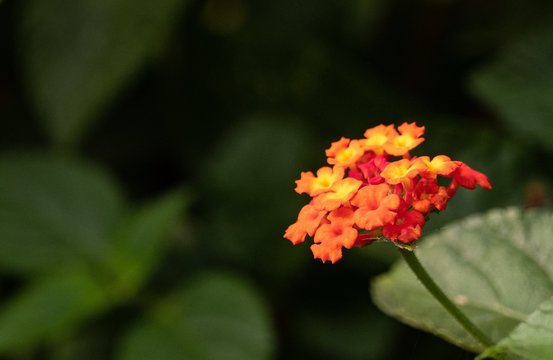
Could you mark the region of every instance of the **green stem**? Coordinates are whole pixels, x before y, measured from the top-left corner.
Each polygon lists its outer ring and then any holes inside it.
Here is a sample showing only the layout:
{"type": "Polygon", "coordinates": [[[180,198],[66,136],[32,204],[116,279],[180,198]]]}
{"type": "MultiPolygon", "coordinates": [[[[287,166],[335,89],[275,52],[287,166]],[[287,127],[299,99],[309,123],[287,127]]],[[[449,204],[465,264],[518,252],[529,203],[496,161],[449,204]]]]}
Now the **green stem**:
{"type": "Polygon", "coordinates": [[[434,281],[426,271],[415,255],[413,251],[401,248],[398,247],[400,253],[411,269],[426,288],[440,303],[459,323],[466,330],[485,347],[489,347],[493,345],[490,339],[470,320],[463,314],[460,310],[447,296],[434,281]]]}

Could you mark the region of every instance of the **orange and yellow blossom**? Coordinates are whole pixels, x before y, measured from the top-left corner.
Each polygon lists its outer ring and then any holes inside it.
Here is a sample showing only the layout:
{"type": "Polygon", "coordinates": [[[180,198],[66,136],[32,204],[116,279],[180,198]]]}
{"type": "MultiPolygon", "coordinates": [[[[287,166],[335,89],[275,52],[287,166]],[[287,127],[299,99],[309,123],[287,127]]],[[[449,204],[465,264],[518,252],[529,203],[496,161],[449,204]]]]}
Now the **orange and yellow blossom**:
{"type": "Polygon", "coordinates": [[[296,180],[296,185],[295,191],[299,193],[306,193],[311,196],[315,196],[321,193],[328,191],[336,182],[344,177],[344,168],[338,167],[331,168],[329,167],[322,167],[317,172],[317,177],[311,172],[302,172],[300,180],[296,180]]]}
{"type": "Polygon", "coordinates": [[[380,125],[373,128],[366,130],[364,134],[365,138],[363,142],[363,145],[366,150],[372,150],[375,154],[380,155],[384,153],[384,145],[385,145],[393,141],[393,139],[400,135],[398,133],[395,129],[393,125],[380,125]]]}
{"type": "Polygon", "coordinates": [[[439,175],[448,177],[450,175],[460,166],[461,162],[457,161],[452,161],[448,156],[442,155],[437,155],[432,160],[427,156],[423,156],[417,159],[423,162],[426,166],[426,171],[422,175],[423,177],[435,179],[439,175]]]}
{"type": "Polygon", "coordinates": [[[427,168],[426,164],[418,158],[413,160],[407,159],[402,159],[388,164],[384,169],[380,175],[385,179],[387,183],[391,185],[402,184],[406,190],[410,189],[411,187],[412,180],[426,170],[427,168]]]}
{"type": "Polygon", "coordinates": [[[364,154],[365,151],[360,140],[352,140],[346,147],[340,148],[337,145],[335,150],[331,147],[327,153],[328,159],[328,164],[344,167],[353,167],[357,162],[364,154]],[[329,156],[328,153],[333,154],[332,156],[329,156]]]}
{"type": "Polygon", "coordinates": [[[362,182],[356,179],[350,178],[346,178],[337,182],[331,187],[329,191],[317,196],[313,199],[313,203],[316,209],[330,211],[336,209],[342,205],[347,205],[352,197],[354,196],[362,184],[362,182]]]}
{"type": "Polygon", "coordinates": [[[378,238],[383,238],[398,244],[412,244],[421,237],[428,215],[433,212],[442,211],[459,187],[473,189],[478,185],[485,189],[491,189],[491,184],[486,176],[459,161],[451,160],[448,156],[438,155],[431,159],[427,156],[411,157],[409,152],[423,141],[424,128],[412,123],[404,123],[396,130],[394,125],[380,125],[365,131],[365,139],[341,139],[333,143],[326,151],[328,165],[319,169],[316,176],[311,172],[302,172],[295,189],[299,193],[306,193],[313,199],[301,209],[296,222],[288,227],[283,236],[294,244],[303,242],[307,236],[313,237],[312,252],[315,258],[334,263],[342,258],[342,250],[370,244],[378,238]],[[450,180],[449,185],[438,185],[438,176],[450,180]]]}
{"type": "Polygon", "coordinates": [[[401,135],[394,137],[391,142],[385,144],[384,148],[385,152],[391,155],[396,156],[402,156],[408,154],[408,152],[417,146],[425,140],[421,137],[423,134],[425,129],[423,125],[423,127],[418,127],[415,122],[410,124],[404,123],[397,128],[401,134],[401,135]]]}
{"type": "Polygon", "coordinates": [[[347,138],[343,137],[338,140],[339,141],[332,142],[330,148],[326,149],[325,153],[328,158],[335,157],[338,152],[346,148],[349,144],[351,140],[347,138]]]}

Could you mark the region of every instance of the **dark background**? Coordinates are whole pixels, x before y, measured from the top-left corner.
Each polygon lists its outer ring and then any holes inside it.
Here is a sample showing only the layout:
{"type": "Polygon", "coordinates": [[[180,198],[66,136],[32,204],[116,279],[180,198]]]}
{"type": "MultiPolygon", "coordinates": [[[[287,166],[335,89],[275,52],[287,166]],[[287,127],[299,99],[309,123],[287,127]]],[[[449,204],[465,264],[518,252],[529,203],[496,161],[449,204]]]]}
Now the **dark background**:
{"type": "MultiPolygon", "coordinates": [[[[460,191],[444,213],[433,216],[425,231],[433,232],[447,222],[497,206],[548,206],[553,140],[553,2],[549,1],[361,0],[333,1],[163,0],[158,3],[141,1],[4,0],[0,7],[0,146],[3,153],[34,153],[97,166],[119,186],[128,204],[141,204],[177,188],[184,188],[191,200],[179,223],[185,234],[165,244],[158,263],[139,293],[153,303],[205,271],[228,273],[247,282],[267,312],[272,344],[264,355],[277,359],[469,359],[474,356],[385,316],[372,303],[368,289],[371,278],[386,271],[397,256],[389,244],[346,251],[342,260],[333,266],[312,259],[307,243],[294,247],[281,236],[307,199],[292,191],[301,171],[314,170],[325,164],[324,149],[342,136],[361,138],[365,129],[380,124],[411,122],[426,126],[426,142],[414,151],[415,155],[447,154],[489,175],[494,191],[460,191]]],[[[10,344],[0,346],[7,359],[84,359],[116,358],[126,333],[147,310],[136,297],[67,325],[63,337],[30,339],[23,352],[10,344]]],[[[9,303],[37,278],[0,262],[0,331],[9,303]]],[[[0,251],[10,251],[10,235],[2,234],[0,251]]]]}

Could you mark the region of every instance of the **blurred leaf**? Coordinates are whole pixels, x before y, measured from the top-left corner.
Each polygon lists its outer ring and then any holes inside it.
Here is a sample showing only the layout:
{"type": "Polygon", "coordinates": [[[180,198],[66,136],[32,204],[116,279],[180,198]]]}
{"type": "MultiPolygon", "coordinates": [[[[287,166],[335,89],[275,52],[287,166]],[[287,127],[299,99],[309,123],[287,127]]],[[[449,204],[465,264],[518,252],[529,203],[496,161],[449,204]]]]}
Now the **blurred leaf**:
{"type": "Polygon", "coordinates": [[[261,195],[265,198],[275,198],[279,196],[270,191],[265,187],[275,184],[281,185],[285,183],[289,185],[290,175],[296,175],[296,168],[300,168],[305,152],[303,134],[303,130],[293,124],[294,119],[272,115],[260,115],[251,116],[230,130],[212,155],[212,161],[208,161],[208,179],[213,190],[220,194],[249,202],[256,202],[261,195]],[[262,171],[261,166],[270,166],[271,171],[262,171]]]}
{"type": "Polygon", "coordinates": [[[472,85],[474,92],[492,107],[511,129],[514,134],[523,134],[533,142],[538,142],[553,151],[553,94],[553,29],[550,25],[537,32],[522,38],[500,56],[498,60],[474,75],[472,85]]]}
{"type": "Polygon", "coordinates": [[[207,275],[198,279],[184,289],[164,300],[146,320],[138,324],[128,335],[122,345],[118,359],[122,360],[179,359],[258,360],[270,358],[273,350],[273,336],[266,309],[262,301],[252,288],[239,279],[225,275],[207,275]]]}
{"type": "Polygon", "coordinates": [[[170,233],[178,222],[186,203],[188,203],[188,195],[181,191],[171,193],[143,207],[125,219],[114,236],[110,257],[111,264],[115,267],[115,287],[125,297],[132,296],[141,286],[155,268],[159,261],[163,252],[166,248],[166,241],[170,233]]]}
{"type": "Polygon", "coordinates": [[[174,335],[169,333],[166,329],[154,323],[152,324],[145,324],[134,329],[131,332],[124,341],[118,359],[123,360],[138,360],[142,359],[147,360],[156,358],[169,360],[196,359],[200,360],[205,358],[205,355],[195,349],[195,344],[180,343],[180,339],[174,335]]]}
{"type": "Polygon", "coordinates": [[[29,84],[30,94],[37,111],[54,143],[68,145],[78,142],[93,120],[142,66],[159,52],[188,0],[135,1],[127,0],[31,0],[25,9],[21,31],[22,52],[25,75],[29,84]]]}
{"type": "Polygon", "coordinates": [[[13,154],[0,156],[0,266],[14,272],[27,273],[49,271],[71,264],[83,262],[94,262],[104,256],[107,240],[121,211],[122,201],[118,189],[108,177],[98,169],[76,161],[36,154],[13,154]]]}
{"type": "Polygon", "coordinates": [[[527,320],[523,322],[510,333],[509,336],[501,341],[496,345],[485,351],[481,358],[484,359],[488,356],[503,354],[508,352],[523,357],[524,359],[539,360],[549,360],[553,351],[553,299],[549,299],[541,304],[537,310],[528,316],[527,320]]]}
{"type": "Polygon", "coordinates": [[[73,269],[74,270],[55,274],[37,281],[14,298],[4,304],[0,313],[0,352],[10,352],[24,350],[48,340],[54,340],[71,332],[77,324],[101,310],[107,304],[107,298],[102,287],[98,284],[87,274],[81,271],[73,269]]]}
{"type": "Polygon", "coordinates": [[[258,115],[251,117],[237,126],[229,132],[206,162],[205,192],[209,197],[208,218],[205,225],[205,239],[201,244],[209,249],[209,253],[226,262],[230,262],[267,272],[269,276],[274,276],[292,271],[301,259],[290,250],[291,243],[281,237],[288,221],[293,221],[291,211],[300,208],[299,202],[303,202],[293,190],[294,186],[293,179],[297,178],[306,155],[306,145],[311,139],[288,118],[268,115],[258,115]],[[272,256],[259,256],[268,254],[272,256]]]}
{"type": "MultiPolygon", "coordinates": [[[[416,252],[420,260],[448,296],[456,302],[469,318],[495,342],[499,341],[537,309],[540,304],[553,295],[553,264],[550,260],[553,249],[553,214],[547,212],[521,211],[515,208],[493,210],[484,215],[476,215],[450,225],[439,232],[422,240],[416,252]]],[[[400,262],[394,266],[391,272],[377,278],[372,287],[373,298],[378,306],[385,312],[413,326],[433,333],[463,348],[477,352],[484,350],[441,306],[422,286],[404,263],[400,262]]],[[[543,338],[551,344],[553,338],[543,338]]]]}

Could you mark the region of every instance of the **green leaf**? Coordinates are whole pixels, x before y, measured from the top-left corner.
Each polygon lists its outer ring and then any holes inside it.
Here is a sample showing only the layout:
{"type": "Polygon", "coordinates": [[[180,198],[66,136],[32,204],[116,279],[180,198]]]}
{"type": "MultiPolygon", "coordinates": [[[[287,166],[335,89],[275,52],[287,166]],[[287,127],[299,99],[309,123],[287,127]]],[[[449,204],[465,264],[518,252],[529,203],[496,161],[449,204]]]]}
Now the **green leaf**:
{"type": "Polygon", "coordinates": [[[76,161],[46,155],[32,154],[14,154],[0,156],[0,267],[19,273],[40,273],[72,264],[84,262],[94,263],[103,258],[109,237],[114,225],[120,214],[122,205],[121,195],[111,179],[98,169],[76,161]]]}
{"type": "Polygon", "coordinates": [[[31,96],[39,116],[54,143],[68,145],[78,142],[91,123],[146,62],[150,60],[160,51],[184,6],[189,0],[134,1],[130,0],[30,0],[25,9],[22,20],[21,37],[23,65],[31,96]]]}
{"type": "MultiPolygon", "coordinates": [[[[500,341],[537,309],[540,304],[553,295],[553,264],[550,260],[553,250],[553,214],[549,212],[525,211],[514,208],[493,210],[483,215],[476,215],[450,225],[422,240],[415,251],[421,262],[440,287],[483,332],[495,342],[500,341]]],[[[413,326],[433,333],[463,348],[477,352],[484,350],[441,306],[423,287],[403,262],[398,262],[390,272],[377,278],[372,285],[372,293],[375,303],[385,312],[413,326]]]]}
{"type": "Polygon", "coordinates": [[[188,201],[188,195],[181,191],[169,194],[151,203],[144,206],[129,216],[123,221],[116,232],[110,249],[109,260],[115,274],[115,288],[119,295],[126,298],[133,295],[142,285],[155,268],[161,258],[163,252],[166,248],[168,238],[171,232],[176,226],[188,201]]]}
{"type": "Polygon", "coordinates": [[[526,321],[522,322],[509,336],[501,341],[496,345],[486,350],[479,358],[483,359],[487,356],[497,355],[507,353],[515,354],[525,359],[538,360],[549,360],[553,351],[553,299],[549,299],[540,305],[538,310],[529,315],[526,321]]]}
{"type": "Polygon", "coordinates": [[[482,354],[477,359],[484,359],[487,357],[501,355],[507,353],[513,354],[521,356],[525,359],[538,360],[549,360],[553,351],[553,299],[549,299],[542,303],[536,311],[529,315],[527,320],[523,322],[512,331],[509,336],[502,340],[496,345],[489,348],[482,354]]]}
{"type": "Polygon", "coordinates": [[[61,273],[56,273],[51,276],[38,280],[2,306],[0,313],[0,352],[4,353],[24,350],[44,341],[51,340],[68,335],[81,322],[104,308],[107,303],[107,298],[102,287],[93,280],[87,273],[73,269],[74,270],[61,273]]]}
{"type": "Polygon", "coordinates": [[[549,26],[523,37],[511,47],[506,50],[494,63],[476,73],[473,78],[472,87],[475,93],[491,106],[502,118],[515,134],[522,134],[526,136],[533,142],[537,141],[553,151],[553,90],[553,27],[549,26]]]}
{"type": "Polygon", "coordinates": [[[226,275],[211,274],[201,277],[180,291],[162,301],[148,317],[148,319],[138,324],[128,335],[121,346],[118,359],[122,360],[177,359],[259,360],[270,358],[273,348],[273,336],[265,305],[254,290],[240,279],[226,275]]]}

